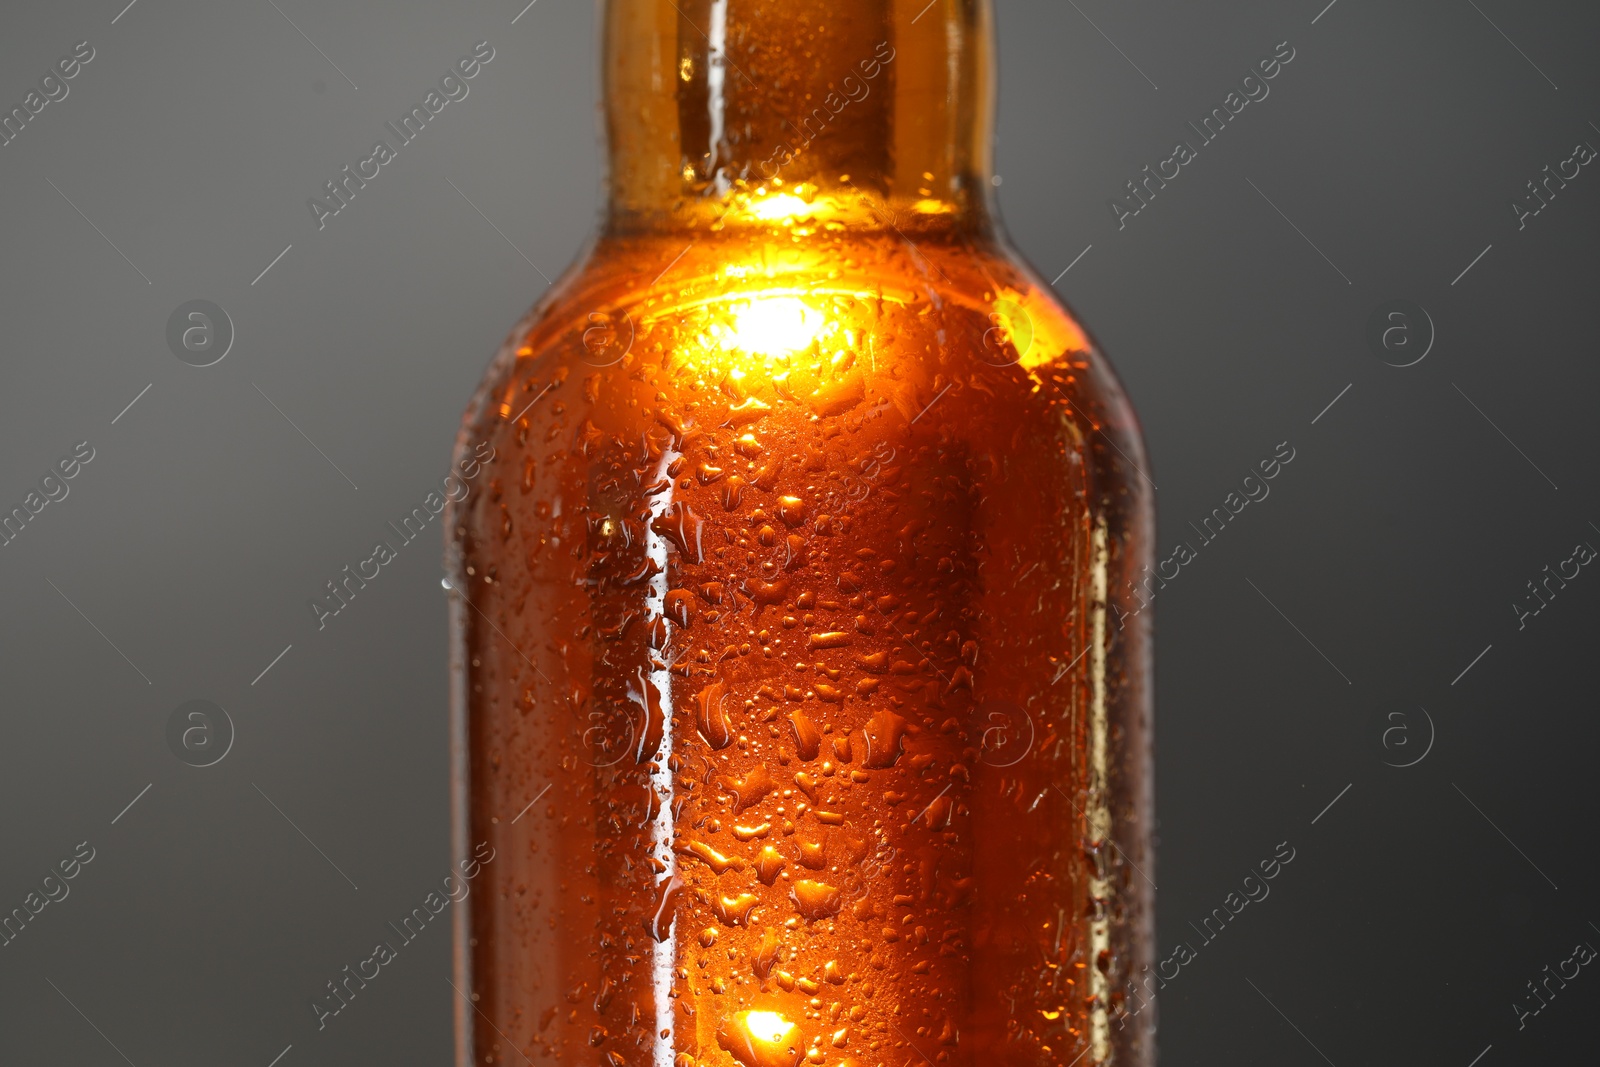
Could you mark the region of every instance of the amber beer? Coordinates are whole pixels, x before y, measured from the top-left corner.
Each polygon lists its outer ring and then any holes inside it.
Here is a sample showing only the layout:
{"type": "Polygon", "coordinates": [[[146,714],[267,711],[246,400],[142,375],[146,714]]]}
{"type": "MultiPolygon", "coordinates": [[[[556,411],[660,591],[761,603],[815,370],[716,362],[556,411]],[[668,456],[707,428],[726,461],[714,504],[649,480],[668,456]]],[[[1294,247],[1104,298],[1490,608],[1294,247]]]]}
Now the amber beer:
{"type": "Polygon", "coordinates": [[[464,418],[459,450],[491,444],[496,458],[450,518],[457,850],[486,841],[497,853],[457,922],[457,1063],[678,1067],[1149,1065],[1154,1010],[1129,994],[1150,964],[1150,618],[1133,599],[1150,559],[1151,509],[1138,425],[1112,373],[1083,330],[1003,239],[991,198],[992,33],[988,3],[977,0],[610,0],[603,17],[604,122],[611,153],[604,222],[594,245],[513,331],[464,418]]]}

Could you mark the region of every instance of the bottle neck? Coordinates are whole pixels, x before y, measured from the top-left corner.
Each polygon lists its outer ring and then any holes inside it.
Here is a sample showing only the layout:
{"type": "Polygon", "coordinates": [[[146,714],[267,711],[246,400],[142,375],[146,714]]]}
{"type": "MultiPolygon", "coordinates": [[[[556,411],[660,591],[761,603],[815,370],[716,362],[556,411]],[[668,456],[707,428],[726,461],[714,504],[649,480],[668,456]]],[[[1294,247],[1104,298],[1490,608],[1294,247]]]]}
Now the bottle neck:
{"type": "Polygon", "coordinates": [[[990,218],[990,143],[994,95],[990,0],[681,0],[606,0],[602,37],[605,129],[609,151],[607,233],[785,226],[914,230],[987,228],[990,218]]]}

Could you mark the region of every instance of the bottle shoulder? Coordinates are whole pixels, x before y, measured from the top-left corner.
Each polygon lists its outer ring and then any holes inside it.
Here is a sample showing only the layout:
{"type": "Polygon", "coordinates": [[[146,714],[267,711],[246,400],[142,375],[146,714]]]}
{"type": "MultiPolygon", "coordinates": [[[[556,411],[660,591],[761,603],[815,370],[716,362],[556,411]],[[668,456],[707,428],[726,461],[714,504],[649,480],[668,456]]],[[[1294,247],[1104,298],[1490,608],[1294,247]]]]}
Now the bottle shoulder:
{"type": "Polygon", "coordinates": [[[1069,434],[1101,436],[1125,464],[1145,468],[1139,427],[1115,374],[1081,323],[1025,263],[1001,242],[956,234],[908,237],[890,234],[757,243],[656,235],[597,241],[510,332],[467,413],[458,447],[468,448],[508,429],[548,399],[566,409],[581,407],[594,433],[629,433],[636,424],[672,422],[731,427],[786,407],[810,422],[856,417],[868,410],[892,411],[909,425],[927,419],[953,433],[974,432],[971,403],[1020,427],[1039,421],[1048,432],[1073,424],[1069,434]]]}

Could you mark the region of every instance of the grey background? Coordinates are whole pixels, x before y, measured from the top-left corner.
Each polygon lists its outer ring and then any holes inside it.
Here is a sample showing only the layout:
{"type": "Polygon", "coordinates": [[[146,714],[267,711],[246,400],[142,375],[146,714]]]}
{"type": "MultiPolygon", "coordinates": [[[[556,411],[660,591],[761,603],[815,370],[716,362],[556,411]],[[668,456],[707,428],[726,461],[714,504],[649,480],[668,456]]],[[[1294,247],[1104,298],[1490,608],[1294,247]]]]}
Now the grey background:
{"type": "MultiPolygon", "coordinates": [[[[1544,167],[1599,139],[1593,4],[1455,0],[1145,3],[1000,1],[999,195],[1012,236],[1044,275],[1066,296],[1115,361],[1145,422],[1166,554],[1282,440],[1297,458],[1158,598],[1159,955],[1187,940],[1197,954],[1162,996],[1163,1063],[1508,1064],[1589,1060],[1600,979],[1586,970],[1519,1031],[1512,1001],[1596,929],[1594,652],[1600,579],[1587,569],[1520,632],[1510,603],[1582,539],[1597,544],[1594,298],[1600,178],[1589,166],[1519,233],[1508,204],[1544,167]],[[1119,233],[1105,204],[1286,39],[1297,56],[1222,136],[1119,233]],[[1362,338],[1371,310],[1398,297],[1426,307],[1438,339],[1418,366],[1386,367],[1362,338]],[[1192,928],[1283,840],[1297,850],[1271,891],[1206,945],[1192,928]]],[[[82,439],[96,457],[0,556],[0,911],[10,911],[81,840],[97,855],[0,956],[0,1062],[23,1064],[444,1064],[450,1055],[449,929],[436,923],[320,1034],[306,1001],[433,888],[447,863],[445,619],[437,541],[414,544],[320,633],[305,602],[442,479],[459,414],[506,330],[586,240],[597,201],[595,9],[575,0],[459,4],[148,1],[9,5],[0,17],[0,101],[9,109],[79,39],[98,54],[1,156],[0,502],[9,508],[82,439]],[[456,102],[319,233],[304,203],[482,39],[497,53],[456,102]],[[225,307],[238,333],[228,358],[201,370],[176,360],[164,343],[168,313],[197,297],[225,307]],[[191,698],[226,707],[238,734],[225,760],[194,769],[167,749],[167,717],[191,698]]]]}

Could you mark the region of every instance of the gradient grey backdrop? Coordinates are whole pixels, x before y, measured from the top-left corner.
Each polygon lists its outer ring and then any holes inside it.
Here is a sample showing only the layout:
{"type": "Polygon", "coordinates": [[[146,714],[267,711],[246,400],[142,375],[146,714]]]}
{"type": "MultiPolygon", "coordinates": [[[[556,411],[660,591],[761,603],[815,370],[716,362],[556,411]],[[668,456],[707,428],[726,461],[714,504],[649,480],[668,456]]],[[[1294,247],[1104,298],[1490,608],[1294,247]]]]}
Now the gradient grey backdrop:
{"type": "MultiPolygon", "coordinates": [[[[1196,955],[1162,996],[1160,1041],[1165,1064],[1525,1064],[1592,1061],[1600,976],[1583,971],[1519,1031],[1513,1002],[1584,939],[1598,946],[1595,650],[1600,577],[1586,569],[1521,631],[1511,603],[1584,539],[1600,546],[1594,319],[1600,176],[1589,166],[1519,232],[1510,201],[1581,140],[1600,145],[1594,4],[1500,0],[1000,3],[999,194],[1016,242],[1081,314],[1120,370],[1147,428],[1165,555],[1281,441],[1296,449],[1293,464],[1158,596],[1159,955],[1187,941],[1196,955]],[[1119,233],[1106,201],[1175,143],[1283,40],[1296,57],[1227,131],[1119,233]],[[1427,359],[1403,370],[1380,363],[1363,339],[1369,313],[1392,298],[1422,304],[1438,333],[1427,359]],[[1295,861],[1210,944],[1195,929],[1284,840],[1295,861]]],[[[8,5],[0,16],[0,103],[9,110],[80,39],[96,56],[1,155],[0,503],[8,509],[81,440],[96,456],[0,555],[0,912],[14,908],[83,840],[96,856],[0,955],[0,1063],[23,1065],[445,1065],[450,1055],[449,930],[437,923],[320,1033],[307,1000],[433,888],[448,862],[445,619],[438,542],[416,543],[320,633],[305,602],[443,477],[459,414],[505,331],[586,240],[597,204],[595,13],[591,0],[409,2],[102,0],[8,5]],[[497,53],[470,87],[319,233],[305,203],[481,39],[497,53]],[[179,362],[164,340],[169,313],[196,297],[225,307],[238,333],[228,357],[204,370],[179,362]],[[179,762],[165,740],[172,709],[196,697],[223,705],[238,731],[227,758],[204,770],[179,762]]]]}

